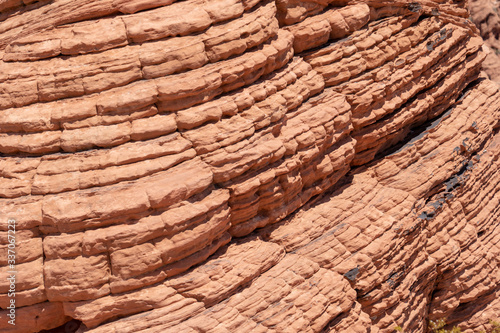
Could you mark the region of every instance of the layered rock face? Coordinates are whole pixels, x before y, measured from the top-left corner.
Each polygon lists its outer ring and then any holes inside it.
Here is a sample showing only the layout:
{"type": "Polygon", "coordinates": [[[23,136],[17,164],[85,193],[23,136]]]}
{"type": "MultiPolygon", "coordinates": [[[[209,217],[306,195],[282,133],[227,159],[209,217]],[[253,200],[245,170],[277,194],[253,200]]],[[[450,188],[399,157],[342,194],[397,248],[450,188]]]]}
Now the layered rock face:
{"type": "Polygon", "coordinates": [[[75,319],[82,324],[79,332],[392,332],[397,324],[407,332],[428,332],[428,321],[441,318],[469,333],[489,329],[500,313],[500,92],[495,82],[478,78],[486,52],[479,31],[469,19],[468,2],[447,0],[398,1],[240,0],[20,0],[0,1],[0,245],[0,331],[31,332],[55,328],[75,319]],[[7,218],[16,219],[16,327],[8,324],[7,218]]]}

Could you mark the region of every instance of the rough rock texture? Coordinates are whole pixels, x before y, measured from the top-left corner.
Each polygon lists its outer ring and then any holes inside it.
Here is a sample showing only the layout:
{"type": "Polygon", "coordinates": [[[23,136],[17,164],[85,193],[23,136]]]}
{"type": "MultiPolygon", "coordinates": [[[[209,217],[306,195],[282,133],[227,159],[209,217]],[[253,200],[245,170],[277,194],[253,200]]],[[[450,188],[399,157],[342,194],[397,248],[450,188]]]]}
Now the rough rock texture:
{"type": "Polygon", "coordinates": [[[471,19],[479,29],[480,33],[488,47],[487,52],[487,56],[483,64],[484,69],[488,78],[500,84],[500,7],[500,3],[495,0],[471,0],[470,5],[471,19]]]}
{"type": "Polygon", "coordinates": [[[442,318],[470,333],[489,328],[500,313],[500,92],[496,83],[478,77],[488,52],[477,27],[469,20],[468,2],[445,0],[398,1],[240,0],[38,0],[0,1],[0,248],[0,308],[7,307],[7,218],[17,219],[17,326],[7,324],[7,310],[0,310],[1,332],[33,332],[54,328],[73,320],[83,323],[79,332],[391,332],[397,324],[409,332],[426,332],[429,320],[442,318]]]}

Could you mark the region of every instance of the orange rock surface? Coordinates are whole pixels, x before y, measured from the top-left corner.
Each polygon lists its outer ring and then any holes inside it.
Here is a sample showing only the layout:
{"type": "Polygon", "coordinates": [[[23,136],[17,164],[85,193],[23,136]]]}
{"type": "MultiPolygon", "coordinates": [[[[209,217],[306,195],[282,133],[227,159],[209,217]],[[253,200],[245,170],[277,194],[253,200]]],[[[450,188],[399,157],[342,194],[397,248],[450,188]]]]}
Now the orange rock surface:
{"type": "Polygon", "coordinates": [[[471,14],[471,18],[476,25],[478,27],[487,47],[487,56],[483,64],[483,68],[485,71],[488,78],[500,84],[500,12],[499,14],[500,4],[498,1],[486,0],[472,0],[469,5],[471,14]]]}
{"type": "MultiPolygon", "coordinates": [[[[468,333],[491,329],[491,321],[500,319],[500,92],[495,82],[480,77],[481,65],[492,61],[492,45],[498,42],[498,31],[491,27],[492,16],[468,1],[436,0],[405,1],[345,0],[0,0],[0,332],[35,332],[70,326],[82,332],[391,332],[398,324],[407,332],[429,332],[428,321],[446,318],[447,327],[457,326],[468,333]],[[9,324],[8,223],[8,218],[16,219],[16,326],[9,324]],[[474,22],[489,22],[478,28],[469,20],[469,4],[474,22]]],[[[495,81],[500,71],[487,74],[495,81]]]]}

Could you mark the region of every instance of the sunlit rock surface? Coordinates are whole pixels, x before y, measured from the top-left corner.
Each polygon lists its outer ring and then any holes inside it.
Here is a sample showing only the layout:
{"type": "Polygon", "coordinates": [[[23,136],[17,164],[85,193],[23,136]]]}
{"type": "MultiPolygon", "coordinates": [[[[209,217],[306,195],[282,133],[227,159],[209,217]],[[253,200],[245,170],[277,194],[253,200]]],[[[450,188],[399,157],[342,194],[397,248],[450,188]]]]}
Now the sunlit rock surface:
{"type": "Polygon", "coordinates": [[[485,42],[487,52],[487,56],[482,65],[487,77],[496,82],[500,85],[500,3],[495,0],[474,0],[469,2],[469,6],[472,20],[480,30],[480,33],[485,42]]]}
{"type": "Polygon", "coordinates": [[[0,330],[4,332],[35,332],[81,321],[80,332],[392,332],[397,324],[407,332],[426,332],[428,321],[443,318],[464,332],[479,332],[500,315],[500,92],[496,83],[479,77],[483,61],[490,59],[491,47],[483,46],[484,31],[469,20],[468,6],[475,2],[443,0],[439,1],[189,0],[4,0],[0,2],[0,214],[4,222],[0,226],[0,330]],[[17,219],[16,326],[8,325],[7,218],[17,219]]]}

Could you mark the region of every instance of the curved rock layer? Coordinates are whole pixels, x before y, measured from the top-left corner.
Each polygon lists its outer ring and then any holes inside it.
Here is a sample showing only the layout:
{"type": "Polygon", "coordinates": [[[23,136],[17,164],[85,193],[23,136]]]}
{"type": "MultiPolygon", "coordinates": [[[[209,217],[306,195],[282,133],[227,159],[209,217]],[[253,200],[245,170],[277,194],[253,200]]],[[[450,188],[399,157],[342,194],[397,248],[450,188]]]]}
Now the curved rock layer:
{"type": "MultiPolygon", "coordinates": [[[[442,318],[470,333],[489,328],[500,312],[500,161],[500,90],[492,81],[477,78],[486,55],[478,29],[468,19],[467,2],[446,0],[399,1],[233,0],[51,0],[0,0],[0,216],[17,220],[16,327],[7,324],[7,310],[0,310],[0,330],[7,332],[33,332],[58,327],[73,319],[83,323],[80,332],[389,332],[398,324],[407,332],[427,332],[427,321],[442,318]]],[[[7,223],[0,224],[0,308],[8,306],[7,223]]]]}

